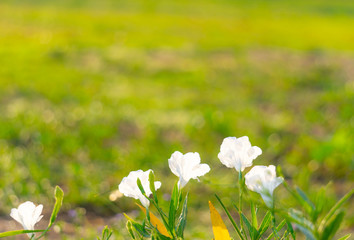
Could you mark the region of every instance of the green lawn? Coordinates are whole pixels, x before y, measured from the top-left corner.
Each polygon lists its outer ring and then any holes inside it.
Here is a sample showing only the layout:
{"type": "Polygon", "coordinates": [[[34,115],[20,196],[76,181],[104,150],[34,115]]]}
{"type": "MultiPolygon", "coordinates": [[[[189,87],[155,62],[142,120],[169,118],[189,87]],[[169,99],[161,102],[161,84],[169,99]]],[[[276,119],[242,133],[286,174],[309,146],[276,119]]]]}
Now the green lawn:
{"type": "MultiPolygon", "coordinates": [[[[330,191],[334,199],[348,190],[353,182],[354,74],[354,3],[350,1],[200,1],[73,1],[51,1],[1,1],[0,7],[0,211],[5,217],[10,208],[26,200],[45,202],[52,194],[53,187],[58,184],[66,191],[65,210],[81,206],[98,216],[109,216],[136,208],[131,200],[124,198],[114,202],[109,201],[108,195],[131,170],[152,168],[163,183],[161,192],[167,193],[176,179],[169,171],[167,161],[173,151],[198,151],[213,170],[200,183],[190,183],[187,189],[200,194],[190,198],[194,211],[203,215],[202,224],[189,225],[189,235],[201,239],[212,238],[206,202],[200,202],[200,195],[213,200],[213,192],[235,197],[236,172],[223,167],[216,157],[223,137],[248,135],[252,143],[263,149],[263,154],[254,164],[280,164],[287,177],[309,192],[315,192],[319,184],[324,185],[331,181],[330,191]]],[[[346,229],[353,228],[354,218],[348,215],[346,229]]]]}

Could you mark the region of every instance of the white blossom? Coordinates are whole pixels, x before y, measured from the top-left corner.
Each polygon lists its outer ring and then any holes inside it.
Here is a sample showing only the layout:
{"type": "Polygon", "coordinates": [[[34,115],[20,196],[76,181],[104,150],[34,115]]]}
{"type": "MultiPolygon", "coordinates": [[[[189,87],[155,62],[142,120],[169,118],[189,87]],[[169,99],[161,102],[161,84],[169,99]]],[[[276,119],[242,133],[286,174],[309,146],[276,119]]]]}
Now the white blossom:
{"type": "MultiPolygon", "coordinates": [[[[150,203],[148,199],[142,194],[137,184],[137,179],[139,178],[141,182],[146,195],[148,196],[152,194],[150,187],[149,179],[149,175],[152,170],[150,169],[146,171],[139,170],[130,172],[128,176],[123,178],[123,179],[119,185],[119,191],[125,195],[125,196],[134,198],[135,199],[139,199],[143,206],[148,207],[150,203]]],[[[159,189],[161,186],[161,182],[157,181],[154,182],[155,189],[159,189]]]]}
{"type": "Polygon", "coordinates": [[[175,151],[168,160],[169,166],[173,174],[175,174],[178,178],[179,176],[178,186],[179,188],[183,188],[188,182],[191,179],[198,179],[198,177],[202,176],[209,172],[211,170],[210,169],[209,165],[205,164],[200,164],[201,160],[198,152],[193,153],[191,152],[184,154],[178,151],[175,151]]]}
{"type": "Polygon", "coordinates": [[[260,194],[268,207],[272,207],[273,199],[273,192],[275,188],[283,182],[283,178],[281,177],[276,177],[276,173],[274,164],[269,166],[254,166],[245,176],[245,182],[247,187],[251,190],[260,194]]]}
{"type": "Polygon", "coordinates": [[[244,136],[239,138],[233,137],[228,137],[224,139],[220,147],[220,151],[218,157],[222,163],[226,166],[230,168],[235,168],[238,172],[242,171],[247,167],[252,166],[252,161],[261,154],[262,154],[262,150],[256,146],[251,146],[248,136],[244,136]]]}
{"type": "MultiPolygon", "coordinates": [[[[39,222],[42,219],[43,215],[41,215],[43,209],[43,205],[41,204],[37,206],[33,203],[29,201],[26,202],[21,204],[20,204],[18,208],[13,208],[11,211],[10,216],[15,220],[21,224],[23,226],[24,230],[34,230],[34,228],[35,224],[39,222]]],[[[31,233],[27,235],[31,238],[34,234],[35,233],[31,233]]]]}

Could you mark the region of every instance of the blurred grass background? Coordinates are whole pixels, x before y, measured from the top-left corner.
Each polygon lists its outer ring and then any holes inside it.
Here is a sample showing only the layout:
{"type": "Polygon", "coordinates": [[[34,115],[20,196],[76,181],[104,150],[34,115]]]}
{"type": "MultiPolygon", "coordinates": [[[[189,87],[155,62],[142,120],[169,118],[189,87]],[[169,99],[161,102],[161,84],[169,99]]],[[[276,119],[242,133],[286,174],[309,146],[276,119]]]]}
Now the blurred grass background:
{"type": "MultiPolygon", "coordinates": [[[[187,231],[192,239],[211,239],[211,232],[206,201],[199,199],[213,199],[213,192],[236,198],[236,172],[221,165],[217,156],[223,137],[249,135],[252,144],[261,147],[264,152],[254,164],[279,164],[288,178],[312,194],[321,186],[332,182],[328,191],[332,202],[353,187],[354,149],[353,136],[354,116],[354,1],[303,1],[252,0],[248,1],[215,0],[137,1],[114,0],[88,1],[79,0],[23,1],[2,0],[0,4],[0,213],[6,220],[10,208],[26,200],[43,203],[49,212],[53,187],[59,184],[66,192],[64,215],[56,230],[70,233],[75,240],[79,236],[89,238],[104,224],[102,218],[113,220],[109,223],[122,228],[121,212],[136,209],[131,199],[120,198],[111,202],[108,196],[131,170],[152,168],[163,183],[161,194],[169,192],[176,178],[169,171],[167,161],[173,151],[199,151],[203,161],[211,165],[212,171],[202,179],[202,184],[191,183],[185,188],[192,192],[190,222],[187,231]],[[90,230],[78,226],[86,222],[85,214],[94,227],[90,230]]],[[[348,212],[345,229],[353,229],[354,221],[352,203],[348,212]]],[[[119,229],[116,234],[124,236],[125,229],[119,229]]]]}

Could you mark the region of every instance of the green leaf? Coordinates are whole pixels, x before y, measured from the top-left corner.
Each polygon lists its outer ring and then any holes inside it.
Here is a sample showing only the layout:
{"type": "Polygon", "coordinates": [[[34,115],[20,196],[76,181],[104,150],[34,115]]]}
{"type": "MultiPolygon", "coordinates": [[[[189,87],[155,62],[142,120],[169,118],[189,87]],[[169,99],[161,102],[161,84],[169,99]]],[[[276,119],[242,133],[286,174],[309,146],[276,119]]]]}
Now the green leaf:
{"type": "Polygon", "coordinates": [[[126,224],[126,227],[132,239],[134,240],[136,239],[134,234],[132,222],[129,220],[128,220],[126,224]]]}
{"type": "Polygon", "coordinates": [[[153,228],[156,228],[158,233],[168,237],[170,237],[172,238],[167,229],[164,223],[163,223],[151,212],[149,212],[149,209],[142,206],[138,204],[137,205],[147,216],[147,218],[150,224],[153,228]]]}
{"type": "MultiPolygon", "coordinates": [[[[286,223],[286,222],[285,218],[276,228],[276,232],[279,232],[283,227],[286,223]]],[[[274,232],[273,232],[268,236],[267,240],[269,240],[274,236],[274,232]]]]}
{"type": "Polygon", "coordinates": [[[292,235],[293,239],[296,239],[296,234],[292,226],[291,222],[290,222],[287,220],[286,219],[287,224],[287,228],[288,232],[292,235]]]}
{"type": "Polygon", "coordinates": [[[259,236],[262,236],[265,231],[267,230],[271,222],[271,219],[272,215],[270,211],[267,211],[266,215],[264,217],[258,230],[259,236]]]}
{"type": "Polygon", "coordinates": [[[345,240],[350,239],[348,238],[352,235],[350,234],[348,234],[338,239],[339,240],[345,240]]]}
{"type": "Polygon", "coordinates": [[[298,187],[296,187],[296,190],[298,194],[300,202],[303,206],[307,212],[308,214],[312,216],[315,210],[315,206],[314,205],[303,191],[298,187]]]}
{"type": "Polygon", "coordinates": [[[154,200],[157,204],[158,202],[155,186],[155,177],[153,171],[150,171],[149,176],[149,181],[150,189],[153,195],[154,200]]]}
{"type": "Polygon", "coordinates": [[[315,237],[314,231],[315,233],[314,226],[309,220],[304,217],[303,213],[299,211],[294,209],[290,209],[288,213],[289,213],[290,220],[295,223],[300,230],[301,231],[310,239],[313,240],[317,239],[315,237]]]}
{"type": "Polygon", "coordinates": [[[312,216],[312,222],[317,222],[318,217],[322,212],[326,203],[327,199],[326,198],[326,189],[322,187],[317,193],[316,195],[315,202],[314,200],[316,208],[312,216]]]}
{"type": "Polygon", "coordinates": [[[314,231],[314,225],[309,220],[305,218],[302,212],[294,209],[290,209],[289,212],[290,219],[295,223],[299,224],[304,227],[308,229],[312,232],[314,231]]]}
{"type": "Polygon", "coordinates": [[[55,191],[54,193],[56,202],[55,203],[50,220],[48,227],[49,229],[52,226],[56,219],[62,205],[63,200],[64,196],[64,193],[62,189],[58,186],[56,186],[55,191]]]}
{"type": "Polygon", "coordinates": [[[331,209],[325,217],[321,222],[320,227],[319,226],[320,231],[324,228],[327,223],[337,210],[351,197],[354,192],[354,189],[353,189],[349,192],[338,201],[331,209]]]}
{"type": "Polygon", "coordinates": [[[160,215],[163,222],[163,224],[168,230],[171,234],[171,236],[174,236],[174,230],[169,227],[168,220],[166,220],[167,216],[166,215],[158,205],[155,201],[153,201],[150,199],[149,198],[150,201],[155,207],[159,213],[159,215],[160,215]]]}
{"type": "Polygon", "coordinates": [[[14,230],[16,231],[11,231],[0,233],[0,238],[12,236],[22,234],[34,233],[39,232],[44,232],[44,230],[14,230]]]}
{"type": "Polygon", "coordinates": [[[130,221],[132,225],[138,233],[144,237],[150,237],[150,235],[146,230],[144,226],[145,225],[142,225],[138,223],[131,218],[127,215],[124,213],[123,213],[125,217],[126,217],[128,221],[130,221]]]}
{"type": "Polygon", "coordinates": [[[178,237],[183,238],[183,235],[186,223],[187,213],[187,209],[188,193],[187,194],[183,204],[182,211],[179,217],[177,227],[177,235],[178,237]]]}
{"type": "Polygon", "coordinates": [[[252,239],[256,238],[258,234],[258,230],[257,232],[256,228],[253,227],[247,218],[242,212],[241,214],[242,218],[249,232],[249,234],[251,238],[252,239]]]}
{"type": "Polygon", "coordinates": [[[112,232],[106,225],[102,232],[102,238],[96,238],[99,240],[109,240],[112,235],[113,232],[112,232]]]}
{"type": "Polygon", "coordinates": [[[63,200],[64,196],[64,193],[62,189],[58,186],[56,186],[54,192],[55,200],[56,200],[51,216],[48,226],[43,232],[37,239],[37,240],[43,237],[53,224],[55,221],[62,205],[63,200]]]}
{"type": "Polygon", "coordinates": [[[314,235],[309,229],[305,228],[302,226],[298,224],[296,224],[296,225],[301,232],[306,236],[308,240],[316,240],[315,236],[314,235]]]}
{"type": "Polygon", "coordinates": [[[344,218],[345,213],[342,211],[336,215],[334,216],[332,221],[330,221],[328,225],[325,227],[321,236],[321,239],[323,240],[332,239],[332,238],[338,230],[344,218]]]}
{"type": "Polygon", "coordinates": [[[146,194],[141,182],[140,178],[137,178],[137,185],[143,195],[146,196],[146,194]]]}
{"type": "Polygon", "coordinates": [[[257,229],[258,227],[258,225],[256,213],[256,207],[254,203],[252,201],[251,204],[251,208],[252,222],[252,226],[257,229]]]}
{"type": "Polygon", "coordinates": [[[178,204],[178,194],[179,192],[177,182],[174,186],[171,197],[169,211],[169,225],[171,229],[174,229],[175,225],[175,221],[177,208],[178,204]]]}
{"type": "Polygon", "coordinates": [[[241,233],[236,223],[229,212],[226,208],[225,206],[219,197],[215,194],[215,196],[221,205],[228,217],[233,226],[237,233],[239,237],[243,240],[244,240],[244,238],[241,233]]]}

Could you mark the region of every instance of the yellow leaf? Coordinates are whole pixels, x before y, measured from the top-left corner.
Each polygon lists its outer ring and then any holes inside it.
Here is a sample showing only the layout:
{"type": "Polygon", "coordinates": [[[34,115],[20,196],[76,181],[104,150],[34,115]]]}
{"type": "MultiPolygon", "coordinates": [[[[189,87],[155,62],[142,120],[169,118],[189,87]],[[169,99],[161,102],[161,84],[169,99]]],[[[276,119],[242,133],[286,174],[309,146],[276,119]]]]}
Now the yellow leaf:
{"type": "MultiPolygon", "coordinates": [[[[149,211],[150,219],[151,224],[156,227],[161,234],[167,237],[172,238],[168,231],[167,230],[164,225],[154,214],[149,211]]],[[[138,204],[137,204],[142,211],[146,214],[146,209],[142,206],[138,204]]]]}
{"type": "Polygon", "coordinates": [[[211,218],[213,232],[214,234],[215,240],[231,240],[229,233],[220,215],[215,208],[211,202],[209,201],[210,214],[211,218]]]}

